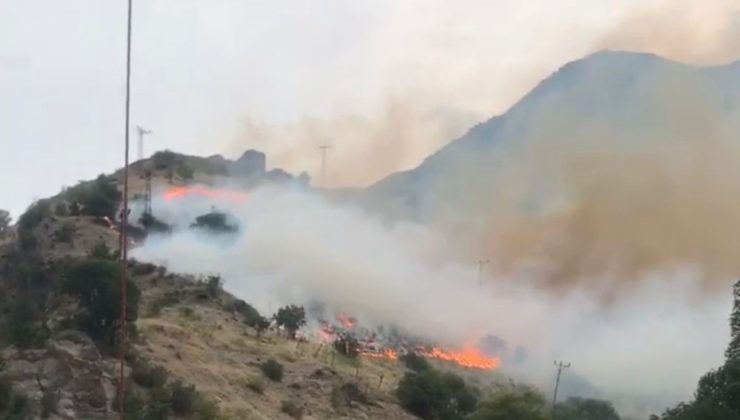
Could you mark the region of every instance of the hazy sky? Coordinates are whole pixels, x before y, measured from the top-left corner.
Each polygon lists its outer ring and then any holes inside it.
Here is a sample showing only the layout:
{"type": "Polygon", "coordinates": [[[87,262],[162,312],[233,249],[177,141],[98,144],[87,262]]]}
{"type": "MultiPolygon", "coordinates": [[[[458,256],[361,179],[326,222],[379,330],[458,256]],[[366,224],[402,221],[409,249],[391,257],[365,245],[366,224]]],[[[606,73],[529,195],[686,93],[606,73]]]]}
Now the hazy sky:
{"type": "MultiPolygon", "coordinates": [[[[155,132],[148,140],[148,152],[166,148],[194,154],[234,156],[252,146],[268,151],[268,165],[315,173],[318,156],[315,146],[324,139],[336,145],[334,158],[354,166],[368,165],[368,154],[396,156],[388,165],[359,173],[337,172],[333,185],[364,185],[393,170],[410,167],[475,122],[501,112],[542,78],[565,62],[600,48],[614,46],[650,50],[644,39],[675,41],[671,32],[654,33],[653,17],[665,15],[672,20],[671,30],[682,25],[703,45],[718,46],[716,31],[735,20],[733,0],[465,0],[283,0],[135,0],[134,20],[132,125],[141,124],[155,132]],[[332,138],[332,126],[338,120],[343,127],[360,122],[350,135],[332,138]],[[636,23],[636,29],[623,38],[620,26],[636,23]],[[382,149],[371,145],[380,135],[385,139],[382,149]],[[298,131],[319,126],[311,136],[298,131]],[[711,28],[702,33],[696,22],[711,28]],[[388,124],[388,117],[404,120],[388,124]]],[[[126,0],[0,0],[0,168],[0,205],[17,215],[34,199],[56,193],[63,187],[122,165],[126,0]]],[[[666,49],[667,42],[656,46],[657,51],[707,62],[720,56],[666,49]]]]}

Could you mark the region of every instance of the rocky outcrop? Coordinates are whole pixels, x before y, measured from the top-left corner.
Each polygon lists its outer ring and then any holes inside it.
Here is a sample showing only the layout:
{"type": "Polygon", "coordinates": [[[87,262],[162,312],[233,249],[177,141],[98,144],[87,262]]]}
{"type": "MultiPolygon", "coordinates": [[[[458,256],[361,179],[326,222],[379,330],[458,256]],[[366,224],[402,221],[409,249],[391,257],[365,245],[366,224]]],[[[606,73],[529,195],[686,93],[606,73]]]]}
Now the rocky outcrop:
{"type": "Polygon", "coordinates": [[[76,419],[101,420],[113,419],[117,416],[112,410],[116,392],[117,374],[117,363],[115,359],[102,357],[96,346],[88,336],[76,331],[66,331],[56,335],[48,340],[44,349],[22,350],[10,347],[3,350],[2,355],[5,364],[3,372],[12,382],[15,390],[24,395],[32,402],[34,419],[42,418],[42,413],[46,414],[45,418],[61,420],[76,419]]]}

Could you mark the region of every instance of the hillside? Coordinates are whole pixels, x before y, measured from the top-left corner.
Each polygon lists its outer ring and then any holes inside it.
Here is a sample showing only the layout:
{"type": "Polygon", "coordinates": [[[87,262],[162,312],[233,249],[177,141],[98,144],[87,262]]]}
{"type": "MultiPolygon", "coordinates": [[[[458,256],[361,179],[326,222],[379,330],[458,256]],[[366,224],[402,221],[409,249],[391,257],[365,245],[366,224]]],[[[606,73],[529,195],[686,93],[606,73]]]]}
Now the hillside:
{"type": "MultiPolygon", "coordinates": [[[[256,309],[222,289],[220,279],[205,272],[202,277],[168,272],[165,268],[132,260],[129,264],[130,287],[137,291],[129,297],[133,324],[126,368],[128,383],[127,418],[140,419],[190,418],[195,419],[338,419],[377,418],[398,419],[415,418],[400,407],[394,392],[405,372],[401,361],[367,356],[351,358],[338,353],[329,342],[292,339],[274,326],[263,332],[255,328],[256,309]],[[274,359],[283,367],[280,380],[269,380],[263,372],[263,364],[274,359]]],[[[18,418],[83,419],[116,419],[117,362],[115,337],[108,320],[115,320],[118,312],[117,267],[118,230],[109,220],[114,218],[122,177],[121,171],[71,188],[54,197],[39,201],[24,214],[0,248],[0,284],[3,288],[0,343],[0,388],[11,401],[0,399],[0,413],[17,412],[18,418]]],[[[153,189],[185,189],[193,183],[238,185],[246,179],[249,186],[276,181],[252,176],[240,177],[230,173],[212,173],[213,160],[167,153],[167,163],[158,162],[162,155],[132,165],[131,199],[140,200],[145,188],[140,172],[151,171],[153,189]]],[[[489,375],[436,362],[438,367],[457,372],[487,388],[492,383],[489,375]]],[[[133,227],[138,242],[148,234],[140,227],[133,227]]]]}
{"type": "MultiPolygon", "coordinates": [[[[505,113],[478,124],[463,135],[427,158],[417,168],[391,175],[368,188],[361,198],[365,204],[393,216],[427,221],[445,219],[453,206],[467,217],[474,216],[474,210],[502,177],[510,176],[507,161],[520,158],[519,153],[530,153],[524,162],[517,160],[517,164],[535,164],[533,153],[543,150],[554,158],[584,144],[597,144],[606,137],[615,144],[640,145],[654,138],[672,137],[678,142],[690,123],[720,125],[731,136],[737,137],[740,132],[737,116],[740,111],[740,61],[722,66],[702,68],[671,61],[651,54],[605,51],[567,64],[543,81],[505,113]],[[709,114],[712,122],[701,121],[709,114]],[[584,140],[574,146],[573,139],[584,140]]],[[[547,187],[546,180],[539,179],[539,185],[526,185],[529,191],[523,200],[534,199],[547,187]]],[[[519,183],[527,183],[533,180],[525,179],[519,183]]]]}

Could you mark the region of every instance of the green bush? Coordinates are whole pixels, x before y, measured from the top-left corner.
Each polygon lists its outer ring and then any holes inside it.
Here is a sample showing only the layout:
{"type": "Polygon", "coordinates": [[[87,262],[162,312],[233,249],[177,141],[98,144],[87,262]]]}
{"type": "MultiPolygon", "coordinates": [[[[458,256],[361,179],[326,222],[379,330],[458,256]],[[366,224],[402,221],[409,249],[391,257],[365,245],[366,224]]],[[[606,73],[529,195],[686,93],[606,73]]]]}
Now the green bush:
{"type": "Polygon", "coordinates": [[[274,359],[270,359],[263,363],[262,363],[260,367],[264,375],[269,379],[275,382],[279,382],[283,379],[284,369],[282,365],[274,359]]]}
{"type": "Polygon", "coordinates": [[[114,180],[101,174],[97,179],[89,183],[80,185],[73,189],[73,194],[78,202],[82,205],[81,213],[85,215],[99,217],[107,217],[112,220],[116,218],[116,213],[121,197],[114,180]]]}
{"type": "Polygon", "coordinates": [[[292,339],[295,339],[296,333],[302,326],[306,324],[306,316],[304,308],[302,306],[291,305],[279,308],[274,317],[277,325],[286,329],[292,339]]]}
{"type": "Polygon", "coordinates": [[[24,296],[17,297],[9,319],[9,333],[11,343],[20,348],[25,348],[42,347],[48,334],[41,326],[42,315],[38,309],[38,305],[33,302],[30,297],[24,296]]]}
{"type": "Polygon", "coordinates": [[[289,400],[284,400],[281,405],[281,411],[286,414],[295,419],[301,419],[303,415],[303,408],[299,405],[293,401],[289,400]]]}
{"type": "Polygon", "coordinates": [[[496,392],[483,401],[478,408],[469,418],[469,420],[508,420],[512,419],[523,420],[549,420],[550,418],[544,396],[536,390],[526,387],[521,387],[516,389],[507,389],[496,392]]]}
{"type": "Polygon", "coordinates": [[[153,366],[146,362],[141,360],[137,360],[131,364],[132,371],[131,376],[132,380],[138,385],[147,389],[151,389],[163,387],[167,381],[168,377],[168,372],[163,367],[157,366],[153,366]]]}
{"type": "Polygon", "coordinates": [[[620,420],[620,417],[614,408],[611,402],[601,400],[572,397],[563,402],[556,404],[554,410],[554,420],[620,420]]]}
{"type": "MultiPolygon", "coordinates": [[[[64,292],[78,298],[81,310],[77,318],[79,327],[94,339],[104,340],[109,344],[113,344],[115,337],[114,330],[116,323],[120,316],[121,286],[118,266],[115,261],[91,258],[73,263],[68,269],[62,287],[64,292]]],[[[127,321],[132,322],[138,318],[138,307],[140,296],[140,291],[134,282],[128,282],[127,287],[127,321]]]]}
{"type": "Polygon", "coordinates": [[[115,258],[115,256],[111,249],[109,248],[105,242],[101,240],[94,245],[90,250],[88,254],[92,258],[97,259],[101,259],[106,260],[115,258]]]}
{"type": "Polygon", "coordinates": [[[196,405],[197,393],[195,387],[191,385],[185,385],[180,380],[176,380],[170,385],[171,399],[171,407],[174,414],[183,417],[189,417],[196,411],[196,405]]]}
{"type": "Polygon", "coordinates": [[[18,225],[19,229],[25,231],[29,231],[37,226],[45,219],[51,216],[51,208],[48,200],[40,200],[30,206],[24,214],[19,218],[18,225]]]}
{"type": "Polygon", "coordinates": [[[476,408],[477,400],[476,392],[465,384],[462,378],[451,373],[441,373],[432,369],[417,373],[407,372],[398,384],[396,395],[402,407],[412,414],[425,419],[461,419],[476,408]]]}
{"type": "Polygon", "coordinates": [[[412,352],[405,355],[401,356],[401,359],[407,368],[415,372],[422,372],[431,369],[431,366],[427,360],[422,356],[412,352]]]}
{"type": "Polygon", "coordinates": [[[154,161],[154,166],[156,170],[162,170],[166,169],[174,164],[176,159],[176,154],[168,150],[163,150],[165,151],[160,151],[155,153],[152,157],[153,163],[154,161]]]}

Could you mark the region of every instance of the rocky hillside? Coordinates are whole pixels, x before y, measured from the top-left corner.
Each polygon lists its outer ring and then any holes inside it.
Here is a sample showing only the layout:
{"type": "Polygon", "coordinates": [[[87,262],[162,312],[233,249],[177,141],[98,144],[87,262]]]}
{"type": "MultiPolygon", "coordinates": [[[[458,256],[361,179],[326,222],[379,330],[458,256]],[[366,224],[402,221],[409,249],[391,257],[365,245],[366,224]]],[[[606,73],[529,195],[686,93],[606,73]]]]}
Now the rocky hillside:
{"type": "MultiPolygon", "coordinates": [[[[444,217],[451,207],[472,209],[480,205],[480,198],[491,191],[492,182],[510,176],[506,163],[517,157],[519,152],[531,154],[521,164],[535,164],[536,153],[544,144],[554,160],[562,148],[574,147],[572,141],[591,138],[593,144],[606,139],[619,144],[639,145],[657,138],[672,138],[678,143],[688,133],[687,126],[703,128],[704,134],[716,135],[718,130],[724,130],[724,135],[737,137],[740,132],[737,116],[740,111],[740,62],[714,67],[694,67],[648,54],[606,51],[567,64],[541,83],[505,113],[481,123],[428,158],[417,168],[391,175],[372,186],[361,197],[369,207],[380,208],[391,215],[423,220],[444,217]]],[[[532,196],[541,195],[549,180],[540,180],[539,185],[528,185],[532,196]]]]}

